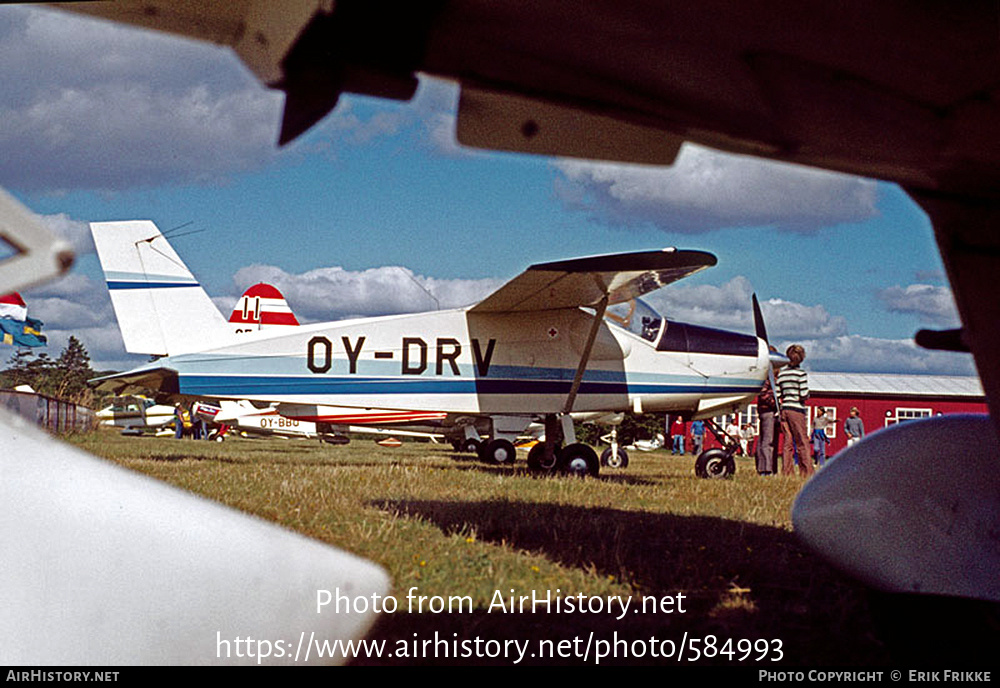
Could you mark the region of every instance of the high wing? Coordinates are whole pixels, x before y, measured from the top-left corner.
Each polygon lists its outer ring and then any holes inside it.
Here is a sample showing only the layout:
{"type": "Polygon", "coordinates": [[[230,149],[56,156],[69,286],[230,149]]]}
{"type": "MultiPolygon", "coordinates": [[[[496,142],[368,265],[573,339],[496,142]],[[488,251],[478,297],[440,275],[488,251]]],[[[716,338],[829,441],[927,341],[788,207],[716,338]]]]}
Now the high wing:
{"type": "Polygon", "coordinates": [[[607,296],[609,305],[628,301],[716,264],[716,256],[706,252],[669,248],[664,250],[607,255],[538,264],[532,266],[472,308],[470,312],[485,313],[529,311],[586,306],[595,307],[607,296]]]}
{"type": "Polygon", "coordinates": [[[116,395],[136,394],[151,392],[155,394],[174,394],[178,393],[177,370],[158,365],[149,365],[125,372],[104,376],[90,380],[98,391],[112,393],[116,395]]]}

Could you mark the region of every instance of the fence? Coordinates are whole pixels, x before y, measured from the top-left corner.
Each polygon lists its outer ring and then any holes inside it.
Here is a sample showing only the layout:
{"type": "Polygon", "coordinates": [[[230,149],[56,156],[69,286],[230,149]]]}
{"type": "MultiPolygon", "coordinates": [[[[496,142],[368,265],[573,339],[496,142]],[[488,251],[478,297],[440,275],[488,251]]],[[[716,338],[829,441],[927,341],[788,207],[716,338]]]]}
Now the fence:
{"type": "Polygon", "coordinates": [[[55,433],[92,430],[96,425],[96,416],[93,410],[84,406],[35,393],[3,390],[0,393],[0,406],[55,433]]]}

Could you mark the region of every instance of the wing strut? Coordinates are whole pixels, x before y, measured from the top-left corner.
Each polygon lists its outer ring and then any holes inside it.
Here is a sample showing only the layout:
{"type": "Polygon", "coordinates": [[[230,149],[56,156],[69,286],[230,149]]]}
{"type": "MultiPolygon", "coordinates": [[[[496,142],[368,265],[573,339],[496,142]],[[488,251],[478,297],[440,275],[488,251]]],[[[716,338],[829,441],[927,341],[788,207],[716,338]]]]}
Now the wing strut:
{"type": "Polygon", "coordinates": [[[563,413],[570,415],[587,366],[596,337],[600,328],[603,324],[604,315],[609,302],[609,296],[606,294],[597,305],[592,326],[589,333],[573,382],[569,391],[563,413]]]}

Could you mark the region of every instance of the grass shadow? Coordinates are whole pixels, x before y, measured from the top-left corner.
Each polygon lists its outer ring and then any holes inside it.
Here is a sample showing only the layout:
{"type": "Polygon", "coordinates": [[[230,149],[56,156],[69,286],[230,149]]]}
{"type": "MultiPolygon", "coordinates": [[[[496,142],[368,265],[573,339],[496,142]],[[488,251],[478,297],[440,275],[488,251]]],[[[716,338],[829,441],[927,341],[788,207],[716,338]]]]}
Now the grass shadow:
{"type": "MultiPolygon", "coordinates": [[[[381,501],[373,505],[405,517],[426,520],[448,534],[475,532],[477,540],[537,553],[568,567],[575,567],[630,583],[636,595],[660,598],[685,591],[686,614],[631,614],[621,622],[612,615],[533,614],[521,615],[484,613],[444,615],[433,619],[434,629],[440,632],[532,638],[580,636],[594,632],[597,637],[679,637],[683,633],[738,639],[782,639],[783,663],[830,665],[887,663],[885,649],[873,635],[866,589],[838,573],[803,548],[788,530],[711,517],[659,514],[644,512],[498,500],[460,503],[441,501],[381,501]]],[[[390,615],[380,621],[375,636],[393,640],[410,636],[422,621],[425,636],[428,620],[425,615],[390,615]]]]}

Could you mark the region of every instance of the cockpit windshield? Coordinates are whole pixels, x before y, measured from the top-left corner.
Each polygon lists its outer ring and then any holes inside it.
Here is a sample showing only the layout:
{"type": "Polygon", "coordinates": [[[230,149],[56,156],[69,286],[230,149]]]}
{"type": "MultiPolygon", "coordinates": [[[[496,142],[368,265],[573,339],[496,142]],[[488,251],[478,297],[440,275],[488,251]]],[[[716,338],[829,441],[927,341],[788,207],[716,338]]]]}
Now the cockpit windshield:
{"type": "Polygon", "coordinates": [[[652,307],[640,299],[633,299],[626,302],[619,303],[608,307],[605,313],[605,318],[654,344],[657,340],[662,327],[663,319],[652,307]]]}

